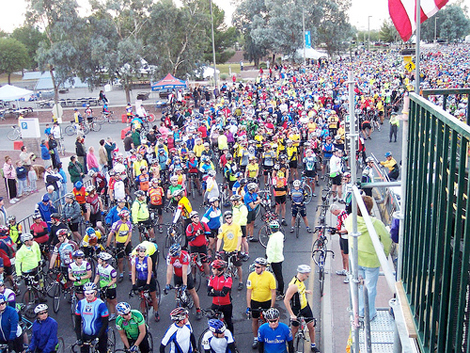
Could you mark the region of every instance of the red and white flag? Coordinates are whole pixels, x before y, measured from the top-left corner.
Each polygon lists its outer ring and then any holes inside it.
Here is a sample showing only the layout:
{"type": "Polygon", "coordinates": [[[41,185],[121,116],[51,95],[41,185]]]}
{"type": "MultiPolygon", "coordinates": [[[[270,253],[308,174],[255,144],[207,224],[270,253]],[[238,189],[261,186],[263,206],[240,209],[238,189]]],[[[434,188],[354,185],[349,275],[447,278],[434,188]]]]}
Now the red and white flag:
{"type": "MultiPolygon", "coordinates": [[[[416,28],[416,0],[388,0],[389,13],[392,20],[403,41],[408,41],[416,28]]],[[[431,17],[441,9],[449,0],[421,0],[421,23],[431,17]]]]}

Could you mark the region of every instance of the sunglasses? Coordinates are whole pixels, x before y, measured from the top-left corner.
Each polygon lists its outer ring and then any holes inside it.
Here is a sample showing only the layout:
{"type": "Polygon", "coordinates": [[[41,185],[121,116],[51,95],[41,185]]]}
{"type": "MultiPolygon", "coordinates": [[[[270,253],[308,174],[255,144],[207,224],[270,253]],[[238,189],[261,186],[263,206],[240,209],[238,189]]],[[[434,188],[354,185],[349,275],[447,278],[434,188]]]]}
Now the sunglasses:
{"type": "Polygon", "coordinates": [[[226,217],[224,218],[226,219],[232,219],[232,216],[228,216],[226,217]]]}
{"type": "Polygon", "coordinates": [[[262,266],[255,266],[256,269],[262,268],[262,266]]]}
{"type": "Polygon", "coordinates": [[[83,293],[86,295],[90,295],[95,294],[95,291],[87,291],[83,293]]]}
{"type": "Polygon", "coordinates": [[[83,257],[76,257],[76,259],[83,259],[83,257]]]}
{"type": "Polygon", "coordinates": [[[278,322],[279,319],[274,319],[276,320],[268,320],[269,323],[274,323],[278,322]]]}
{"type": "Polygon", "coordinates": [[[36,315],[40,316],[38,315],[43,315],[47,314],[47,311],[43,311],[45,312],[41,312],[36,315]]]}

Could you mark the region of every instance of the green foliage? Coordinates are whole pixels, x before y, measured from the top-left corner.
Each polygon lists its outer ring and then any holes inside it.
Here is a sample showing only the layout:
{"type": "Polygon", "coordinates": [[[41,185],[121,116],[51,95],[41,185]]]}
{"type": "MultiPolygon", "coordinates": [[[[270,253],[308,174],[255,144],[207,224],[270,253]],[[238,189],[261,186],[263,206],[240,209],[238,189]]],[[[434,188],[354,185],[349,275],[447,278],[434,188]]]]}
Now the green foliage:
{"type": "Polygon", "coordinates": [[[22,43],[15,39],[11,38],[0,38],[0,73],[4,73],[8,74],[8,82],[10,85],[10,75],[14,72],[23,70],[27,66],[28,62],[28,53],[26,47],[22,43]]]}
{"type": "Polygon", "coordinates": [[[220,74],[220,79],[224,81],[227,80],[228,76],[227,74],[220,74]]]}
{"type": "Polygon", "coordinates": [[[447,5],[433,16],[422,24],[421,29],[421,39],[430,42],[434,41],[435,34],[437,39],[445,40],[451,42],[462,40],[470,33],[470,21],[465,14],[464,10],[459,5],[447,5]]]}
{"type": "Polygon", "coordinates": [[[11,35],[11,38],[13,38],[24,44],[27,50],[28,54],[28,63],[27,67],[30,69],[34,69],[38,66],[38,62],[35,59],[36,53],[40,42],[46,39],[45,34],[39,31],[35,26],[25,25],[21,27],[16,29],[15,29],[11,35]]]}
{"type": "MultiPolygon", "coordinates": [[[[359,43],[363,43],[366,45],[367,45],[369,36],[369,31],[365,30],[363,31],[357,31],[356,36],[358,44],[359,43]]],[[[371,30],[370,33],[370,40],[371,44],[380,40],[379,33],[379,31],[375,30],[371,30]]]]}
{"type": "Polygon", "coordinates": [[[391,20],[385,20],[382,24],[382,25],[379,32],[379,38],[381,42],[389,43],[393,43],[397,42],[400,38],[399,34],[391,20]]]}

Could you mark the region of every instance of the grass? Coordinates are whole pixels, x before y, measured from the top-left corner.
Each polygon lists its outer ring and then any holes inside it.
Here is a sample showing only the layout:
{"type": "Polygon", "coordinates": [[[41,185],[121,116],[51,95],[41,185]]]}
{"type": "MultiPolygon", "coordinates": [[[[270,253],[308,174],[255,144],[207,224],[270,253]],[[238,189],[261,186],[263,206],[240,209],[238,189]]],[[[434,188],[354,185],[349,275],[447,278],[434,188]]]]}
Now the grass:
{"type": "MultiPolygon", "coordinates": [[[[18,75],[12,74],[10,78],[11,82],[11,83],[21,81],[22,79],[22,75],[18,75]]],[[[8,75],[6,74],[1,74],[0,77],[0,84],[7,84],[8,82],[8,75]]]]}

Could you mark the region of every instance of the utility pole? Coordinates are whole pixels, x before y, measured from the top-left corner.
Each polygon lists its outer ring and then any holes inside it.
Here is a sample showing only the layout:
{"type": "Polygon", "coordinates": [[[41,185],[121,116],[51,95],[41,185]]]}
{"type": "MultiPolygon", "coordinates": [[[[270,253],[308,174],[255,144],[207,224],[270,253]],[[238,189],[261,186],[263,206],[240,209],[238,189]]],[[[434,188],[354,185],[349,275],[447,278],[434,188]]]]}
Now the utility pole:
{"type": "Polygon", "coordinates": [[[215,87],[217,90],[218,86],[218,82],[216,64],[215,46],[214,37],[214,32],[213,15],[212,4],[212,0],[210,0],[210,6],[211,22],[212,46],[213,56],[214,76],[214,81],[215,87]]]}
{"type": "Polygon", "coordinates": [[[435,15],[435,19],[434,34],[434,43],[437,43],[437,21],[438,17],[439,16],[435,15]]]}
{"type": "Polygon", "coordinates": [[[302,9],[302,16],[303,34],[303,44],[304,42],[303,51],[303,62],[305,66],[306,64],[306,39],[305,22],[304,9],[302,9]]]}
{"type": "Polygon", "coordinates": [[[368,16],[368,51],[370,51],[370,18],[373,16],[368,16]]]}

